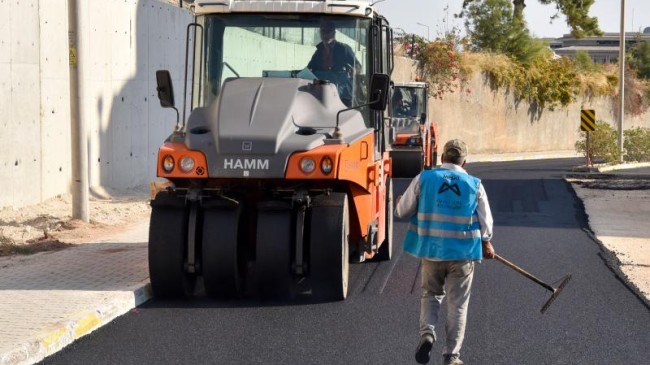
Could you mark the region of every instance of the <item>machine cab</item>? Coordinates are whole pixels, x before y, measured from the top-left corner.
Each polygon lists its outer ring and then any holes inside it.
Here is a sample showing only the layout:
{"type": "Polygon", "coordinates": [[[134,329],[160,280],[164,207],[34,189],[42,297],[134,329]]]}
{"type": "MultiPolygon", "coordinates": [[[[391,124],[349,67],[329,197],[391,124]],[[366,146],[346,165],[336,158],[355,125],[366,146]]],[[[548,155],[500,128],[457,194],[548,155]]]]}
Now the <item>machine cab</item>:
{"type": "MultiPolygon", "coordinates": [[[[194,43],[191,109],[208,106],[220,98],[225,82],[238,78],[268,78],[318,80],[333,84],[344,108],[368,103],[371,76],[375,73],[389,74],[392,67],[392,57],[390,52],[391,32],[385,19],[375,14],[367,1],[306,1],[280,2],[271,8],[262,5],[266,1],[242,1],[208,2],[196,1],[194,7],[197,26],[193,30],[194,43]]],[[[364,122],[368,127],[379,124],[367,108],[362,111],[364,122]]]]}

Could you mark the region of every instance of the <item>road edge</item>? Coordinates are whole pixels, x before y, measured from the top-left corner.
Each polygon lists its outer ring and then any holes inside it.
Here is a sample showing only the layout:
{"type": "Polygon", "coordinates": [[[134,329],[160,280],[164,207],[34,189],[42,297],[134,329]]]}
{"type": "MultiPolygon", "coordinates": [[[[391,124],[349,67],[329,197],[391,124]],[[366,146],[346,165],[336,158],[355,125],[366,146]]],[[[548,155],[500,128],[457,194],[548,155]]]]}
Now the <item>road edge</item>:
{"type": "Polygon", "coordinates": [[[34,364],[60,351],[80,338],[89,334],[107,324],[118,317],[123,315],[152,298],[152,292],[150,284],[147,280],[136,287],[131,293],[132,295],[111,305],[102,304],[95,308],[81,311],[74,314],[68,318],[50,326],[33,339],[24,342],[8,352],[0,355],[0,365],[23,365],[34,364]]]}
{"type": "Polygon", "coordinates": [[[583,199],[574,188],[572,183],[566,175],[563,180],[569,185],[578,205],[580,210],[578,219],[582,227],[582,229],[589,237],[593,242],[597,244],[601,251],[599,255],[605,264],[614,274],[617,279],[622,283],[650,310],[650,298],[646,297],[642,290],[633,282],[629,278],[621,269],[621,262],[616,253],[608,248],[596,235],[589,223],[588,214],[585,207],[583,199]]]}

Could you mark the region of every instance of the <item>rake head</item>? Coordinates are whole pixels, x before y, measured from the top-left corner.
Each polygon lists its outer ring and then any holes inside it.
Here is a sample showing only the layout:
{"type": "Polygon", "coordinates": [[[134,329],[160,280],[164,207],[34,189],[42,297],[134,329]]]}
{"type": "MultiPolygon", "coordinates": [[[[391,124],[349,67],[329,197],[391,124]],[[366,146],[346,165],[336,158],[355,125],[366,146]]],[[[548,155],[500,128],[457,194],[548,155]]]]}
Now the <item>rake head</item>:
{"type": "Polygon", "coordinates": [[[553,294],[552,295],[546,302],[543,306],[541,310],[542,315],[545,311],[546,311],[559,295],[570,280],[571,278],[571,274],[565,276],[560,284],[557,288],[553,290],[553,294]]]}

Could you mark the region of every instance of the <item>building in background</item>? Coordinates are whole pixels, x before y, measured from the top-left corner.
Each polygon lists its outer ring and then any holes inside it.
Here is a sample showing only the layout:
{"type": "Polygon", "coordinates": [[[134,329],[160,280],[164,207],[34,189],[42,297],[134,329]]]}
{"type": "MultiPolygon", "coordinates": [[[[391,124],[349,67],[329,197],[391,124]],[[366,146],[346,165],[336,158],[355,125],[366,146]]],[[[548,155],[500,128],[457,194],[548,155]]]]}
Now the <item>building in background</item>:
{"type": "MultiPolygon", "coordinates": [[[[580,38],[576,38],[569,34],[567,34],[560,38],[548,40],[551,49],[558,55],[574,58],[577,52],[583,51],[590,55],[591,59],[596,63],[617,63],[619,55],[620,33],[606,33],[601,36],[595,36],[580,38]]],[[[629,49],[634,46],[639,42],[645,42],[650,41],[650,27],[646,27],[643,32],[626,32],[626,48],[629,49]]]]}

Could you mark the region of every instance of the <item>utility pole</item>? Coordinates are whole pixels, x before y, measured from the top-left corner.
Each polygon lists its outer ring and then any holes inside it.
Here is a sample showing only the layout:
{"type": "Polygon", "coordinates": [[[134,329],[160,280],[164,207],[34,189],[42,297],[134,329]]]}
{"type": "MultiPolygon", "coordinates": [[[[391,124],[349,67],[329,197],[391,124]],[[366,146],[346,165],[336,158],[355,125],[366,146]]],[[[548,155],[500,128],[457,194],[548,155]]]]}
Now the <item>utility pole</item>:
{"type": "Polygon", "coordinates": [[[88,195],[88,156],[86,127],[83,118],[83,101],[79,99],[83,96],[83,83],[79,83],[79,79],[83,77],[83,71],[80,60],[81,50],[81,44],[78,29],[78,15],[82,13],[79,8],[79,0],[68,0],[69,65],[70,91],[71,143],[72,141],[72,201],[73,207],[72,218],[79,219],[85,222],[89,222],[88,195]]]}
{"type": "Polygon", "coordinates": [[[619,162],[623,163],[623,129],[625,109],[624,104],[625,95],[624,91],[625,79],[625,0],[621,0],[620,22],[619,59],[619,107],[618,130],[618,145],[620,157],[619,158],[619,162]]]}

